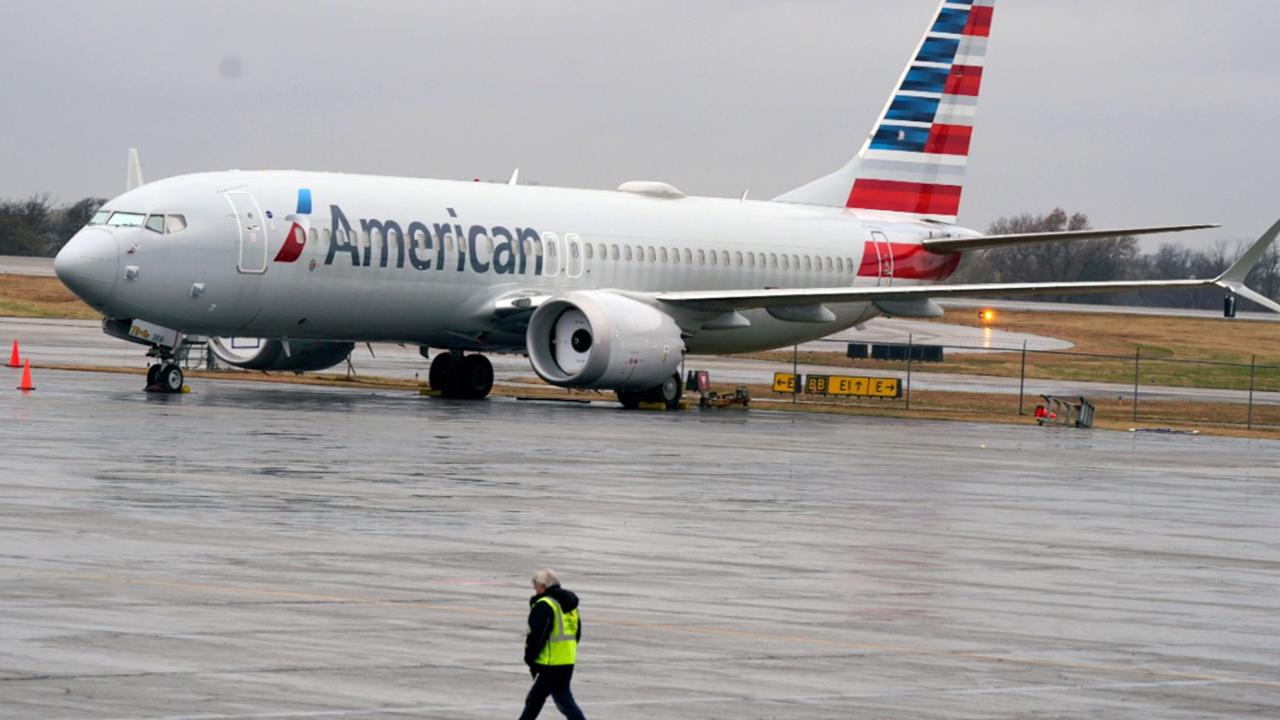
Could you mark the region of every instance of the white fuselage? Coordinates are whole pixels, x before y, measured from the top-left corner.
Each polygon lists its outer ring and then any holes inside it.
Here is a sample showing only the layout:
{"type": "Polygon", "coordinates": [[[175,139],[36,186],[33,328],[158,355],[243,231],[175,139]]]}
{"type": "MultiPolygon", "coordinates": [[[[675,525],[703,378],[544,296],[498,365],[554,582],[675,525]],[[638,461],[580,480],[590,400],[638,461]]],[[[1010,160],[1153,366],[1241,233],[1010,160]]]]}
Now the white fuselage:
{"type": "MultiPolygon", "coordinates": [[[[293,171],[227,172],[179,176],[140,187],[108,202],[104,210],[184,215],[187,229],[166,235],[142,227],[88,226],[72,240],[84,255],[101,259],[101,292],[80,293],[110,317],[141,319],[194,334],[362,341],[394,341],[439,347],[522,352],[523,338],[503,331],[492,310],[496,299],[513,294],[552,295],[577,290],[607,289],[637,294],[661,291],[839,287],[933,282],[953,272],[959,256],[930,254],[919,245],[924,238],[972,233],[958,228],[820,206],[588,190],[293,171]],[[306,242],[282,252],[296,219],[306,242]],[[296,214],[301,188],[309,192],[310,213],[296,214]],[[108,267],[113,246],[117,265],[108,267]]],[[[762,310],[745,311],[751,327],[696,331],[685,339],[690,352],[731,353],[783,346],[832,333],[881,313],[870,303],[829,305],[837,320],[821,323],[779,320],[762,310]]]]}

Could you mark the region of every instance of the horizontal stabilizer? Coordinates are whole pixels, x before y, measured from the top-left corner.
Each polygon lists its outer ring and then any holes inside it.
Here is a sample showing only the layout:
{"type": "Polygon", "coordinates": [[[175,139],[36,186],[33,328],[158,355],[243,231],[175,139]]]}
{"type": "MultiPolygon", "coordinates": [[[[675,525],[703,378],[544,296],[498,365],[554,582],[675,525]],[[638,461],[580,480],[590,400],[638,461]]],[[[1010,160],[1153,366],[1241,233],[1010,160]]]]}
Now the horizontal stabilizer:
{"type": "Polygon", "coordinates": [[[1221,227],[1217,224],[1194,224],[1188,225],[1143,227],[1123,229],[1084,230],[980,236],[976,237],[936,238],[923,240],[924,247],[931,252],[939,253],[960,252],[1042,242],[1069,241],[1180,232],[1221,227]]]}

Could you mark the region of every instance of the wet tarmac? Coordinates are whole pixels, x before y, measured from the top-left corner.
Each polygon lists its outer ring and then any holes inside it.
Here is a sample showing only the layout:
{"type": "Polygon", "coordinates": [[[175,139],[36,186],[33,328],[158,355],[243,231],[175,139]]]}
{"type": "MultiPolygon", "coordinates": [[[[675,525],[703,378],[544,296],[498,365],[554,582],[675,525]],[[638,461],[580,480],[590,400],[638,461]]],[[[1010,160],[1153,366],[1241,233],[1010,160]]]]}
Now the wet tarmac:
{"type": "Polygon", "coordinates": [[[633,414],[602,403],[588,406],[513,401],[451,402],[407,394],[201,380],[189,396],[146,395],[133,376],[44,371],[34,393],[0,392],[0,714],[7,718],[514,718],[529,680],[520,661],[529,574],[538,566],[555,566],[583,599],[584,639],[574,687],[592,718],[1175,718],[1280,717],[1280,442],[732,411],[633,414]]]}

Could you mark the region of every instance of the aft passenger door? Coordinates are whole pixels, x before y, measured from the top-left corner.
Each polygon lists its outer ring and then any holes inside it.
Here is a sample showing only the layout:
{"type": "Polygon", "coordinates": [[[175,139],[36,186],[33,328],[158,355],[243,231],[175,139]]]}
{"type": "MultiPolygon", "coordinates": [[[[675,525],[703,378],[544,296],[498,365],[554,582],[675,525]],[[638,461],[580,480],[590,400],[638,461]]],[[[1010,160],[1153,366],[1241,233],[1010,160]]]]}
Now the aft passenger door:
{"type": "Polygon", "coordinates": [[[892,284],[894,273],[894,260],[892,247],[884,233],[880,231],[871,231],[872,244],[876,255],[878,268],[877,277],[877,286],[888,286],[892,284]]]}
{"type": "Polygon", "coordinates": [[[239,240],[239,254],[237,269],[240,273],[259,274],[265,273],[267,265],[267,234],[260,207],[252,195],[244,191],[229,191],[224,194],[232,209],[239,240]]]}

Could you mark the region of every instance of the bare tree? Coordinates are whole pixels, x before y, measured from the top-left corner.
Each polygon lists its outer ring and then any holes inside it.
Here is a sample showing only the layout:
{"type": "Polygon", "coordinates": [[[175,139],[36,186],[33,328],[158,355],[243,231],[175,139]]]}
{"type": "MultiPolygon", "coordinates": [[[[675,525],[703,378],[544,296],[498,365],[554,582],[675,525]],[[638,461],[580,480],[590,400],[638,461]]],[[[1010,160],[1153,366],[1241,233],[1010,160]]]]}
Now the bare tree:
{"type": "MultiPolygon", "coordinates": [[[[958,273],[957,280],[963,282],[1038,282],[1061,281],[1104,281],[1124,278],[1138,257],[1136,237],[1036,243],[982,251],[958,273]]],[[[1044,215],[1025,214],[1001,218],[991,224],[987,234],[1013,234],[1053,232],[1090,229],[1088,217],[1082,213],[1069,214],[1059,207],[1044,215]]]]}

